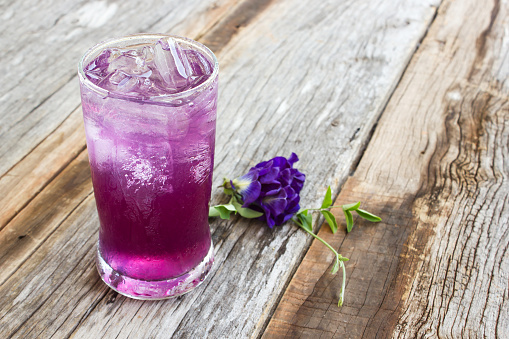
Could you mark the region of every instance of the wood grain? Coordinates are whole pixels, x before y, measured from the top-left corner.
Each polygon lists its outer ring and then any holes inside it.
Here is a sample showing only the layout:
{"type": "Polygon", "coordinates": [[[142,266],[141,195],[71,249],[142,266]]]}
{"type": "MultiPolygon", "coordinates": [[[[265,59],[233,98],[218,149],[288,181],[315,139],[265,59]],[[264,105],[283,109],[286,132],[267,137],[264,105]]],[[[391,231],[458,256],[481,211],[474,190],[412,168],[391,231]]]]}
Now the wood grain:
{"type": "Polygon", "coordinates": [[[341,278],[331,276],[326,265],[316,263],[323,257],[323,245],[314,242],[296,273],[265,333],[264,338],[279,337],[396,337],[407,338],[436,337],[459,338],[471,337],[504,338],[509,332],[508,312],[509,300],[509,223],[508,186],[509,90],[505,81],[509,71],[506,56],[509,51],[506,28],[509,18],[507,4],[492,0],[488,4],[475,1],[445,1],[426,37],[411,63],[382,117],[371,141],[353,177],[349,178],[337,199],[336,204],[366,199],[366,208],[383,217],[383,224],[371,225],[359,220],[351,234],[335,236],[325,227],[318,233],[352,260],[348,263],[347,299],[343,308],[336,308],[341,278]]]}
{"type": "MultiPolygon", "coordinates": [[[[436,1],[396,1],[391,3],[366,1],[325,1],[318,4],[293,0],[264,2],[258,7],[252,6],[248,17],[239,20],[236,8],[221,11],[218,23],[195,30],[203,41],[223,41],[218,45],[221,74],[215,172],[216,184],[225,176],[238,176],[257,162],[278,155],[288,155],[293,151],[301,156],[299,168],[308,175],[302,204],[317,204],[329,184],[337,191],[360,155],[373,127],[434,15],[436,1]],[[220,29],[241,22],[235,31],[220,29]],[[214,35],[225,35],[215,40],[214,35]]],[[[40,184],[31,199],[0,232],[0,254],[13,260],[1,273],[0,293],[7,297],[0,299],[0,324],[7,337],[143,337],[243,337],[260,335],[310,240],[294,226],[287,225],[271,231],[257,221],[213,221],[212,228],[217,261],[210,276],[200,288],[181,298],[158,302],[140,302],[119,296],[102,285],[93,269],[94,244],[98,222],[92,198],[86,188],[89,172],[83,164],[86,155],[84,151],[75,159],[67,158],[48,176],[50,183],[40,184]],[[58,198],[64,182],[79,182],[82,188],[58,198]],[[21,235],[28,237],[25,246],[16,246],[11,243],[21,235]],[[31,231],[39,235],[34,242],[31,231]]],[[[164,32],[173,27],[175,23],[159,14],[143,23],[164,32]]],[[[6,156],[7,162],[14,163],[21,155],[28,159],[27,151],[42,138],[19,146],[18,155],[6,156]]],[[[51,126],[62,126],[76,106],[70,105],[62,115],[56,114],[51,126]]],[[[99,29],[83,30],[85,42],[95,37],[98,42],[99,29]]],[[[27,131],[37,118],[31,114],[26,121],[27,131]]],[[[49,135],[55,128],[38,128],[42,135],[49,135]]],[[[122,19],[137,9],[126,6],[122,19]]],[[[187,4],[184,13],[192,13],[194,4],[187,4]]],[[[214,192],[214,202],[220,201],[219,192],[214,192]]],[[[125,28],[125,22],[113,30],[125,28]]],[[[18,135],[9,129],[10,137],[18,135]]]]}
{"type": "Polygon", "coordinates": [[[5,175],[0,178],[0,191],[5,192],[0,198],[0,204],[2,207],[2,213],[0,216],[0,230],[17,214],[61,171],[80,153],[85,149],[85,138],[81,108],[73,111],[69,117],[53,132],[21,161],[11,168],[5,175]]]}
{"type": "Polygon", "coordinates": [[[0,232],[0,243],[2,247],[0,254],[0,284],[4,283],[38,248],[60,225],[69,215],[84,199],[92,194],[92,186],[88,161],[88,154],[85,150],[74,160],[34,199],[11,221],[4,231],[0,232]]]}

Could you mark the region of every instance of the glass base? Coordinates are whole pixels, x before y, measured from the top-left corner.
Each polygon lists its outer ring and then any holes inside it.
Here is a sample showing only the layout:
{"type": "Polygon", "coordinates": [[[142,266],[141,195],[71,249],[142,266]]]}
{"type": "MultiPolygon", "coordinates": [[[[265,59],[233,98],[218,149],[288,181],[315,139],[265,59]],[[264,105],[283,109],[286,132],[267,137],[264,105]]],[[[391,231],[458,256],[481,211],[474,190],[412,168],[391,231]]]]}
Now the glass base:
{"type": "Polygon", "coordinates": [[[106,262],[101,256],[99,250],[97,250],[96,257],[96,265],[102,280],[112,289],[123,295],[134,299],[147,300],[157,300],[166,299],[182,295],[190,291],[202,283],[208,274],[212,266],[214,259],[214,251],[212,243],[209,251],[203,260],[194,268],[190,271],[180,276],[166,280],[149,281],[136,279],[123,275],[116,271],[110,266],[106,262]]]}

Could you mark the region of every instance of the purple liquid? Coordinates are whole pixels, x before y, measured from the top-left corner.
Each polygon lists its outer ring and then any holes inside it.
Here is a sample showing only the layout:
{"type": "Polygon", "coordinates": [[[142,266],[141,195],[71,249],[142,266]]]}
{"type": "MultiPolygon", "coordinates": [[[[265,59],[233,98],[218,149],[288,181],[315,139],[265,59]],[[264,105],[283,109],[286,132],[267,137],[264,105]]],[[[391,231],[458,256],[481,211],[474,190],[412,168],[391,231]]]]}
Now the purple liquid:
{"type": "MultiPolygon", "coordinates": [[[[84,68],[85,75],[91,82],[109,92],[106,98],[82,84],[82,103],[94,190],[100,222],[99,247],[100,256],[118,275],[146,281],[165,280],[183,275],[198,265],[210,250],[211,240],[208,222],[208,207],[211,191],[215,133],[217,79],[200,87],[211,75],[214,65],[200,52],[182,47],[170,40],[125,50],[107,49],[101,53],[84,68]],[[160,99],[165,95],[185,92],[192,94],[173,100],[160,99]]],[[[128,286],[123,288],[124,293],[131,294],[128,286]]]]}

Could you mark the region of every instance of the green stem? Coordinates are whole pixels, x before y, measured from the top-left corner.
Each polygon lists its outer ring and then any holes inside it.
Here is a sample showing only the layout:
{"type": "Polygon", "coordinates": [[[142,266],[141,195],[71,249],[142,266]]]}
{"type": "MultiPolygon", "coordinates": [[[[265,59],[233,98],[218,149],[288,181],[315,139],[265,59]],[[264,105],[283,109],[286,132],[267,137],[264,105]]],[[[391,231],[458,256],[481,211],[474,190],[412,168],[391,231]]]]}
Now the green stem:
{"type": "Polygon", "coordinates": [[[317,235],[312,232],[308,230],[300,223],[296,217],[292,217],[292,221],[293,221],[302,229],[313,237],[321,242],[335,254],[337,262],[338,260],[342,269],[343,276],[342,283],[339,300],[338,305],[340,307],[343,305],[345,288],[346,282],[346,269],[343,261],[338,258],[343,258],[339,253],[324,240],[317,235]]]}
{"type": "Polygon", "coordinates": [[[344,299],[345,286],[346,278],[346,271],[345,266],[343,261],[340,261],[340,263],[342,270],[343,276],[342,285],[340,293],[340,295],[338,303],[338,307],[342,307],[344,299]]]}
{"type": "Polygon", "coordinates": [[[334,208],[341,208],[344,206],[342,205],[333,205],[335,206],[330,206],[326,208],[308,208],[307,210],[313,211],[317,211],[328,210],[334,208]]]}
{"type": "Polygon", "coordinates": [[[323,243],[326,246],[335,254],[339,261],[339,255],[335,249],[330,246],[327,242],[322,239],[317,235],[303,227],[303,226],[296,218],[292,218],[292,220],[296,223],[305,231],[316,239],[323,243]]]}

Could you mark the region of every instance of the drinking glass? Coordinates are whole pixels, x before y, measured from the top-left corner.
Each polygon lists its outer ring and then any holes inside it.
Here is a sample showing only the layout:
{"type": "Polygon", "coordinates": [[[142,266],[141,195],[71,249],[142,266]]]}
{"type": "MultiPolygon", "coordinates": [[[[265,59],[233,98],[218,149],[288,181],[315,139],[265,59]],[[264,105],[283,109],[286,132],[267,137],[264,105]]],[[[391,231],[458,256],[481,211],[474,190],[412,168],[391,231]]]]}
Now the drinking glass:
{"type": "Polygon", "coordinates": [[[186,38],[161,34],[139,34],[102,42],[90,49],[79,62],[79,75],[83,113],[92,180],[100,225],[96,259],[97,268],[103,281],[114,290],[129,297],[139,299],[163,299],[183,294],[198,286],[210,271],[213,261],[213,249],[208,221],[208,209],[211,192],[215,139],[216,109],[218,85],[218,62],[213,53],[204,45],[186,38]],[[197,79],[194,73],[185,78],[192,86],[180,87],[182,63],[188,69],[209,68],[207,76],[197,79]],[[179,88],[164,92],[165,81],[179,88]],[[167,47],[157,49],[158,43],[167,47]],[[178,48],[174,54],[172,44],[178,48]]]}

